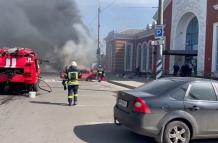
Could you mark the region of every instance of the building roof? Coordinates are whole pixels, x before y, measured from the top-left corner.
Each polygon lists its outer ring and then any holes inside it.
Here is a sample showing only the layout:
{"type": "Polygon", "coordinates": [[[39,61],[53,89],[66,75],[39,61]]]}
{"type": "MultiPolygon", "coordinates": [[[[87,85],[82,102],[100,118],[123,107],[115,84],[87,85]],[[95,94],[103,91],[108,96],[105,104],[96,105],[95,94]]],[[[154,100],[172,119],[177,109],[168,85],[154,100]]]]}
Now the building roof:
{"type": "Polygon", "coordinates": [[[134,35],[142,32],[146,30],[140,29],[128,29],[119,33],[122,34],[134,35]]]}
{"type": "Polygon", "coordinates": [[[105,39],[105,41],[110,41],[115,39],[126,40],[131,40],[136,39],[136,35],[146,30],[140,29],[129,29],[121,32],[119,32],[111,31],[107,36],[105,39]]]}
{"type": "Polygon", "coordinates": [[[149,36],[153,35],[154,31],[153,33],[153,29],[127,29],[127,30],[120,32],[111,31],[107,36],[105,39],[105,41],[110,41],[115,39],[126,40],[133,40],[138,39],[149,36]]]}

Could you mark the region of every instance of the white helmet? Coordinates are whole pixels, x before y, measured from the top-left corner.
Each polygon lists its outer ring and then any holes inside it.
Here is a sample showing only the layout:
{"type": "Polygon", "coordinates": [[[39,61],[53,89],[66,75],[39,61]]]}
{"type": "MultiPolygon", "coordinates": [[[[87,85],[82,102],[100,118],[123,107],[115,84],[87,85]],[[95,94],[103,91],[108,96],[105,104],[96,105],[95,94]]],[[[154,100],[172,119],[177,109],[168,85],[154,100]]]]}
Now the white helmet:
{"type": "Polygon", "coordinates": [[[71,64],[73,67],[77,67],[77,63],[74,61],[73,60],[71,64]]]}

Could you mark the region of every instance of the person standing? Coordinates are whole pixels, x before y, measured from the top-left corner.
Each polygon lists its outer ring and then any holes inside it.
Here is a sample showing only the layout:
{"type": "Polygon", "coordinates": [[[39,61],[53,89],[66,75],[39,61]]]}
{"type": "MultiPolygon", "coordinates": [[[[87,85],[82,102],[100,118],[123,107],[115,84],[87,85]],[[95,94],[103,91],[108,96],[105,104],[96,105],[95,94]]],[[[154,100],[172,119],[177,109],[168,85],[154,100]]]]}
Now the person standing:
{"type": "Polygon", "coordinates": [[[190,76],[192,76],[193,66],[191,62],[189,64],[188,62],[189,71],[188,72],[188,76],[192,77],[190,76]]]}
{"type": "Polygon", "coordinates": [[[173,69],[174,69],[173,74],[175,76],[177,76],[180,69],[179,65],[178,64],[174,64],[173,69]]]}
{"type": "Polygon", "coordinates": [[[73,103],[73,105],[77,105],[78,95],[79,84],[78,77],[79,79],[79,74],[80,74],[77,68],[77,63],[74,61],[73,60],[71,64],[68,68],[66,72],[66,76],[68,88],[68,105],[71,106],[72,106],[72,101],[73,103]]]}
{"type": "Polygon", "coordinates": [[[98,82],[101,82],[104,78],[104,73],[105,75],[104,69],[100,64],[97,69],[97,74],[98,82]]]}

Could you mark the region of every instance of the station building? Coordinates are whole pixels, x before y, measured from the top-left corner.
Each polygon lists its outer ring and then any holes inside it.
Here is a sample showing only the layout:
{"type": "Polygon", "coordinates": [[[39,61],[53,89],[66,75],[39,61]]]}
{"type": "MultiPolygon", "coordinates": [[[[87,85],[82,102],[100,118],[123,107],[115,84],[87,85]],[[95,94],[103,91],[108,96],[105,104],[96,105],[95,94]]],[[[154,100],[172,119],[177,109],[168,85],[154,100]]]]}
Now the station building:
{"type": "MultiPolygon", "coordinates": [[[[209,75],[218,76],[218,5],[218,0],[164,0],[164,15],[165,35],[164,60],[163,67],[165,74],[170,74],[173,70],[173,65],[176,63],[181,66],[186,63],[192,63],[196,75],[209,75]]],[[[111,72],[135,72],[138,68],[143,73],[153,73],[155,70],[156,52],[155,48],[151,45],[151,41],[154,40],[154,31],[155,23],[148,25],[146,29],[140,30],[131,29],[123,32],[110,32],[105,39],[106,43],[106,55],[107,63],[106,69],[111,72]]],[[[157,12],[153,17],[157,20],[157,12]]]]}

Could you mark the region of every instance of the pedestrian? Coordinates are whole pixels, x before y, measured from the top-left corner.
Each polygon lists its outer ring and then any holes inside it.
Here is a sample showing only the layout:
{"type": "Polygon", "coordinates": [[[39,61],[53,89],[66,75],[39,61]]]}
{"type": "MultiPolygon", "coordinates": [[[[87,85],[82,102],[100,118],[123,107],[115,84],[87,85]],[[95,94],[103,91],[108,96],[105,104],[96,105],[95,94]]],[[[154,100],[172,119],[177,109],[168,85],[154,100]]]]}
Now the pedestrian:
{"type": "Polygon", "coordinates": [[[104,71],[104,67],[103,69],[102,65],[99,65],[97,69],[97,74],[98,82],[101,82],[104,78],[105,72],[104,71]]]}
{"type": "Polygon", "coordinates": [[[185,69],[185,65],[182,65],[180,71],[180,76],[185,77],[186,72],[185,69]]]}
{"type": "Polygon", "coordinates": [[[191,78],[192,74],[193,66],[191,63],[188,63],[189,70],[188,71],[188,76],[190,76],[191,78]]]}
{"type": "Polygon", "coordinates": [[[175,65],[174,63],[173,70],[174,68],[173,75],[176,76],[177,76],[180,69],[179,65],[176,63],[175,65]]]}
{"type": "Polygon", "coordinates": [[[73,60],[71,64],[68,68],[66,72],[66,77],[68,88],[68,105],[71,106],[72,104],[73,101],[73,105],[77,105],[78,95],[79,83],[78,79],[80,75],[80,74],[77,68],[77,63],[74,61],[73,60]]]}
{"type": "Polygon", "coordinates": [[[136,76],[140,76],[140,68],[139,65],[136,69],[136,76]]]}
{"type": "Polygon", "coordinates": [[[184,73],[185,77],[189,76],[190,69],[188,64],[187,62],[184,66],[184,73]]]}

